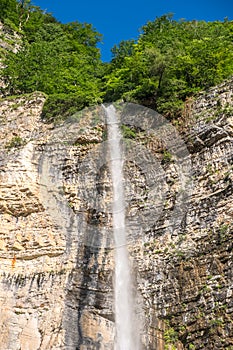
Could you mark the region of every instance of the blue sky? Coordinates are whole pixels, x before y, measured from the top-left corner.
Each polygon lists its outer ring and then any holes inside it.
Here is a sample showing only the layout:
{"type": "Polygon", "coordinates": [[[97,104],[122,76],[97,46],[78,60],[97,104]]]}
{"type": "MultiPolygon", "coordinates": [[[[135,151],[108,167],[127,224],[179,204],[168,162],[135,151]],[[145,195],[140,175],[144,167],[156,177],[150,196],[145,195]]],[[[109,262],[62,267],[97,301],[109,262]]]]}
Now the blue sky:
{"type": "Polygon", "coordinates": [[[226,17],[233,21],[233,0],[196,0],[194,1],[180,0],[114,0],[38,0],[32,0],[33,4],[41,7],[42,9],[52,13],[58,20],[64,23],[75,21],[84,22],[93,24],[94,28],[103,35],[103,42],[100,46],[103,61],[109,61],[111,57],[110,49],[122,40],[137,39],[141,27],[149,21],[153,21],[157,17],[170,12],[174,13],[174,19],[184,18],[188,20],[196,19],[209,21],[218,20],[222,20],[226,17]]]}

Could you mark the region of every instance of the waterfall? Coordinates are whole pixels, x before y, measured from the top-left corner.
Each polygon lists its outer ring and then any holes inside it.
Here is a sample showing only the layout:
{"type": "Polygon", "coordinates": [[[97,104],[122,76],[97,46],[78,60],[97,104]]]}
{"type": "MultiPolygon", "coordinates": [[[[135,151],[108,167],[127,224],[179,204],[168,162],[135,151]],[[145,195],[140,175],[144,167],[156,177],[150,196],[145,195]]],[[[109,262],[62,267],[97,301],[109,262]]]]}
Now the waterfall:
{"type": "Polygon", "coordinates": [[[114,286],[115,308],[115,317],[116,331],[115,350],[139,350],[138,334],[135,319],[131,277],[129,256],[127,246],[127,242],[125,220],[125,206],[124,191],[123,168],[123,158],[122,139],[118,124],[117,116],[114,106],[112,105],[104,108],[107,116],[108,132],[110,166],[113,188],[113,203],[112,207],[113,215],[113,226],[115,246],[115,282],[114,286]]]}

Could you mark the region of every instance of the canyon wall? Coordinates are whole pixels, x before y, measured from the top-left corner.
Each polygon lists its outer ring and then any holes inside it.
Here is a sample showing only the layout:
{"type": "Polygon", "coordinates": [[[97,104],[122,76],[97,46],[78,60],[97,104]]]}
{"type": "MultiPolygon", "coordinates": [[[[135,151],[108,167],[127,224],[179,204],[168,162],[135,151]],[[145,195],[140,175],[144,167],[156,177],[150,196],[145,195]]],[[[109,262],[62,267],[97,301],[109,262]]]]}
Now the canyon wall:
{"type": "MultiPolygon", "coordinates": [[[[45,96],[40,93],[0,100],[0,215],[1,219],[0,236],[0,260],[1,264],[0,297],[0,350],[113,349],[114,333],[113,279],[114,273],[114,245],[112,238],[111,180],[107,162],[108,155],[106,122],[103,109],[99,106],[77,113],[59,125],[46,124],[41,118],[45,96]]],[[[126,195],[130,253],[141,334],[142,349],[233,349],[233,328],[232,319],[233,305],[232,238],[232,190],[233,80],[219,86],[197,96],[196,100],[188,101],[184,117],[177,126],[179,133],[172,132],[177,138],[173,143],[173,148],[157,133],[146,130],[141,120],[152,120],[155,115],[140,107],[135,109],[139,122],[134,126],[134,105],[117,106],[126,146],[125,173],[126,195]],[[189,167],[183,187],[182,180],[183,161],[189,167]],[[155,182],[162,196],[156,196],[157,188],[155,182]],[[176,141],[179,145],[175,151],[176,141]]]]}

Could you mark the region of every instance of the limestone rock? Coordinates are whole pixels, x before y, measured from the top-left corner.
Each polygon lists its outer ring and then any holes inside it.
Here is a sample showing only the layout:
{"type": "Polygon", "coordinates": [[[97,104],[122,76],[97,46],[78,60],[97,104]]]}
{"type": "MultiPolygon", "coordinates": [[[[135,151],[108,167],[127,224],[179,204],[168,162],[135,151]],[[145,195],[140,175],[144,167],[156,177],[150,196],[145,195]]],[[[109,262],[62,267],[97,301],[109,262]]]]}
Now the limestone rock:
{"type": "MultiPolygon", "coordinates": [[[[40,118],[45,98],[42,94],[36,93],[29,96],[1,100],[0,126],[0,268],[0,350],[113,349],[115,336],[113,294],[114,248],[112,239],[111,182],[108,168],[102,155],[107,154],[105,118],[100,107],[95,110],[84,112],[83,118],[73,119],[56,127],[44,123],[40,118]]],[[[187,142],[192,162],[192,193],[186,205],[183,220],[174,226],[172,216],[179,190],[179,176],[175,161],[171,157],[163,158],[164,143],[150,135],[146,137],[142,129],[138,131],[135,140],[153,154],[164,173],[164,182],[165,197],[161,205],[161,215],[157,218],[153,217],[153,203],[148,194],[148,179],[145,173],[129,159],[125,163],[127,214],[133,228],[139,216],[144,230],[130,240],[129,249],[134,277],[137,308],[140,317],[142,349],[158,350],[163,349],[231,349],[233,342],[232,314],[233,310],[232,237],[232,156],[233,152],[232,133],[232,80],[196,97],[186,126],[187,134],[182,136],[187,142]]]]}

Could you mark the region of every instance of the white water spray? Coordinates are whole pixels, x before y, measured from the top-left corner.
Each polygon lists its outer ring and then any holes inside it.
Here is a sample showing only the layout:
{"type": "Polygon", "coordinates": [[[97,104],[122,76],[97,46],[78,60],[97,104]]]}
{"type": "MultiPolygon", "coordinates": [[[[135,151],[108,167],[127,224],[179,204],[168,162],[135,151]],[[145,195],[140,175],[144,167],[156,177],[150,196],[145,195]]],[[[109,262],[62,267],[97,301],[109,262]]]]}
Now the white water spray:
{"type": "Polygon", "coordinates": [[[103,106],[107,115],[108,133],[110,160],[110,168],[113,186],[113,225],[115,245],[115,313],[116,331],[115,350],[139,350],[138,331],[136,325],[135,319],[131,277],[130,268],[130,264],[127,246],[127,241],[125,223],[125,207],[123,175],[123,152],[121,144],[121,134],[119,129],[117,117],[115,109],[113,105],[106,107],[103,106]]]}

